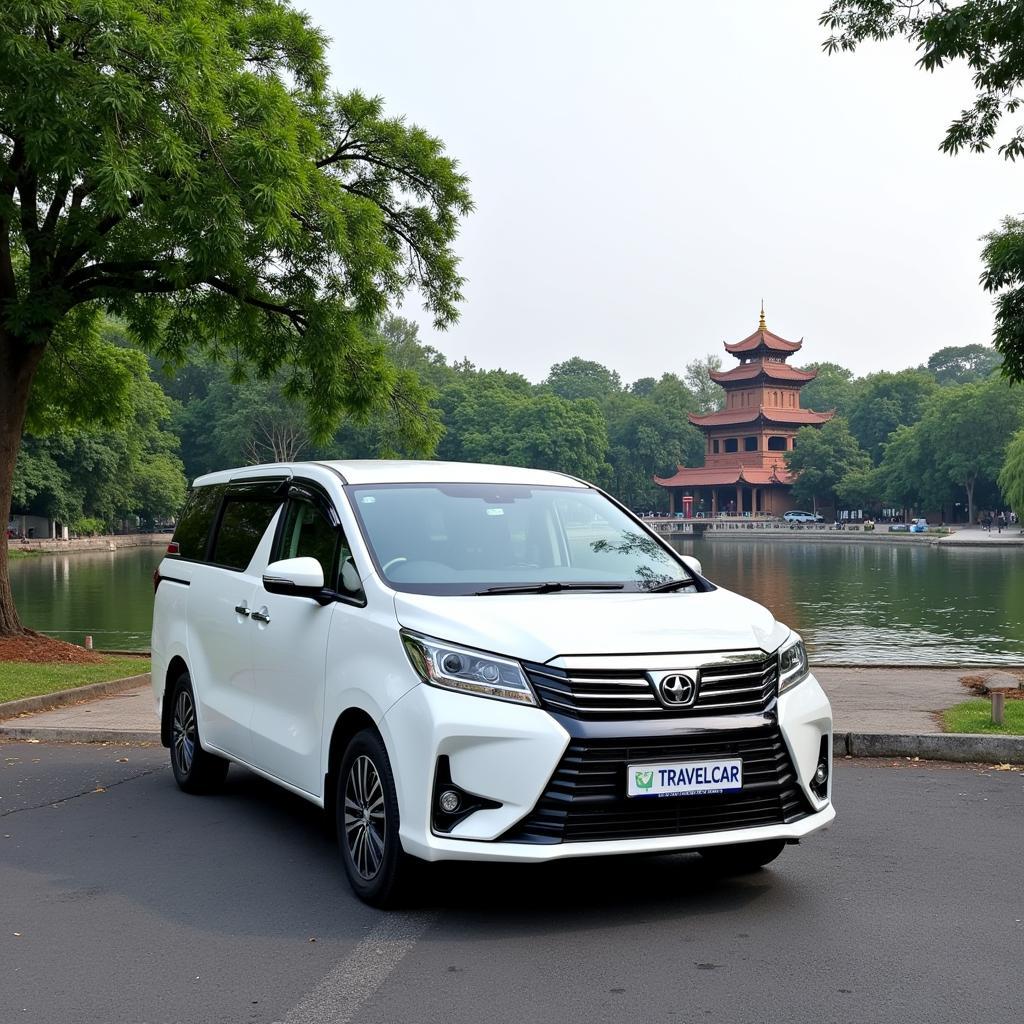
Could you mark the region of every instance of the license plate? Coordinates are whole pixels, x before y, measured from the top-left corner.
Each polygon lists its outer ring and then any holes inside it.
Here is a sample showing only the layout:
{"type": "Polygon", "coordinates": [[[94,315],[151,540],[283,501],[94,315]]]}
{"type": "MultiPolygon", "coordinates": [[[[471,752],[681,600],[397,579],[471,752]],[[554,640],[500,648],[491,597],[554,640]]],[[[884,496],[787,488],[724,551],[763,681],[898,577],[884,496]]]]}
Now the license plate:
{"type": "Polygon", "coordinates": [[[703,795],[740,790],[742,786],[742,759],[736,759],[665,763],[627,766],[628,797],[657,797],[703,795]]]}

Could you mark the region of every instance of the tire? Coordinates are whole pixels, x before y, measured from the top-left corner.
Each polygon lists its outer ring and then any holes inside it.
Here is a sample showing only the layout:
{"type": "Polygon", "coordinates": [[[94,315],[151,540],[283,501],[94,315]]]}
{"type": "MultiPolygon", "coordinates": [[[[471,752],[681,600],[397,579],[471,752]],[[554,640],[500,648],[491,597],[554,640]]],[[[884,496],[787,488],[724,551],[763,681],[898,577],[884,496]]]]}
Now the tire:
{"type": "Polygon", "coordinates": [[[354,736],[344,752],[339,769],[335,804],[337,837],[346,874],[353,890],[360,899],[372,906],[383,908],[393,907],[400,903],[408,884],[414,859],[402,849],[399,837],[399,812],[393,773],[383,742],[375,730],[365,729],[354,736]]]}
{"type": "Polygon", "coordinates": [[[773,861],[781,854],[786,845],[786,840],[766,840],[757,842],[702,848],[700,854],[710,868],[723,874],[744,874],[756,871],[773,861]]]}
{"type": "Polygon", "coordinates": [[[182,790],[191,794],[207,793],[216,790],[224,783],[230,762],[206,751],[202,747],[195,707],[195,700],[189,674],[185,671],[177,680],[171,692],[171,729],[170,758],[175,781],[182,790]]]}

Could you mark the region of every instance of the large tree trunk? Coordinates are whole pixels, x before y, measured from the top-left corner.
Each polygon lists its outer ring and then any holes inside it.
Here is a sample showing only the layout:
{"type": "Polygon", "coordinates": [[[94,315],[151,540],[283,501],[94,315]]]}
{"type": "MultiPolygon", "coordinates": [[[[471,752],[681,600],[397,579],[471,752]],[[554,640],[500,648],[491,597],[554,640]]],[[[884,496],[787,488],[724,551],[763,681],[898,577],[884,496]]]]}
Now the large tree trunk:
{"type": "Polygon", "coordinates": [[[973,526],[975,517],[974,514],[974,498],[975,478],[973,477],[964,483],[968,504],[968,524],[973,526]]]}
{"type": "Polygon", "coordinates": [[[6,530],[10,517],[14,470],[24,428],[32,382],[45,349],[44,345],[27,345],[0,328],[0,637],[21,633],[23,629],[15,607],[9,576],[6,530]]]}

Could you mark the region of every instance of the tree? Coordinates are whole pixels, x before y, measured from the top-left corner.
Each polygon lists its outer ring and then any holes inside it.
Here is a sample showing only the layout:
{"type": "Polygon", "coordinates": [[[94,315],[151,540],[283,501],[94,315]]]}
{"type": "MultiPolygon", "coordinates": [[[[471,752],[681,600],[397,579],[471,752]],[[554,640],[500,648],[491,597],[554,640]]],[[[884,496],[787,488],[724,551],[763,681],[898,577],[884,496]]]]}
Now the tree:
{"type": "Polygon", "coordinates": [[[134,371],[126,391],[124,420],[112,429],[66,427],[63,431],[36,435],[26,433],[13,482],[13,506],[16,510],[41,512],[72,526],[86,517],[108,526],[127,517],[138,516],[149,523],[175,515],[183,503],[186,487],[177,436],[170,430],[173,404],[152,379],[145,357],[137,350],[122,350],[126,362],[134,371]]]}
{"type": "Polygon", "coordinates": [[[1002,364],[997,352],[990,346],[978,344],[971,344],[962,346],[947,346],[934,353],[928,360],[927,369],[933,374],[940,385],[971,383],[989,378],[1002,364]]]}
{"type": "MultiPolygon", "coordinates": [[[[363,419],[387,408],[424,452],[437,437],[425,415],[428,400],[414,373],[396,368],[370,328],[410,287],[417,287],[440,328],[454,321],[462,282],[452,249],[459,218],[472,208],[466,181],[437,139],[399,119],[384,117],[380,100],[328,90],[324,36],[284,0],[22,0],[0,6],[0,523],[9,515],[15,459],[44,360],[67,365],[102,307],[120,315],[142,346],[173,366],[198,352],[231,358],[263,378],[283,370],[288,397],[304,400],[315,435],[328,436],[343,412],[363,419]]],[[[21,630],[8,579],[6,546],[0,546],[0,636],[21,630]]],[[[46,389],[51,409],[80,417],[79,393],[46,389]]]]}
{"type": "Polygon", "coordinates": [[[838,415],[848,417],[854,404],[857,389],[852,371],[835,363],[829,362],[809,363],[800,369],[807,371],[817,371],[817,377],[805,385],[801,390],[801,404],[805,408],[821,411],[835,410],[838,415]]]}
{"type": "Polygon", "coordinates": [[[1007,448],[1005,461],[998,477],[998,484],[1009,507],[1020,515],[1024,515],[1024,428],[1015,433],[1007,448]]]}
{"type": "Polygon", "coordinates": [[[566,361],[552,366],[545,382],[552,392],[562,398],[569,399],[588,398],[601,401],[621,391],[622,386],[619,374],[596,362],[575,356],[566,361]]]}
{"type": "Polygon", "coordinates": [[[722,361],[719,355],[709,354],[702,358],[693,360],[686,365],[684,377],[686,385],[692,393],[696,401],[696,412],[707,413],[721,409],[724,404],[724,389],[710,378],[710,371],[721,371],[722,361]]]}
{"type": "Polygon", "coordinates": [[[862,448],[869,453],[876,464],[881,460],[884,443],[892,432],[900,426],[913,424],[920,416],[925,400],[938,386],[930,374],[917,370],[909,369],[893,373],[885,371],[869,375],[857,383],[855,395],[849,414],[849,426],[862,448]]]}
{"type": "Polygon", "coordinates": [[[855,509],[863,509],[876,506],[879,493],[879,472],[877,467],[866,465],[850,470],[840,479],[835,488],[835,494],[839,503],[848,508],[855,509]]]}
{"type": "Polygon", "coordinates": [[[816,512],[819,503],[834,507],[836,491],[841,482],[853,474],[869,469],[870,461],[851,433],[845,420],[836,416],[820,427],[807,426],[797,432],[794,449],[784,454],[786,466],[795,476],[792,491],[794,500],[811,505],[816,512]]]}
{"type": "Polygon", "coordinates": [[[1003,380],[995,379],[988,382],[941,389],[932,396],[918,426],[921,450],[925,455],[924,480],[935,490],[945,484],[963,488],[967,500],[969,521],[975,522],[975,486],[984,481],[995,481],[1003,464],[1009,438],[1024,422],[1024,395],[1003,380]]]}
{"type": "Polygon", "coordinates": [[[665,391],[672,387],[671,383],[654,384],[648,396],[640,397],[633,394],[623,394],[607,404],[605,410],[609,442],[608,460],[612,469],[610,488],[619,500],[634,508],[652,509],[663,505],[667,499],[666,491],[653,483],[653,475],[671,476],[679,464],[692,464],[701,459],[704,449],[704,441],[700,431],[689,423],[684,413],[665,398],[665,391]]]}
{"type": "MultiPolygon", "coordinates": [[[[826,52],[853,51],[865,40],[888,40],[895,36],[905,36],[919,50],[918,66],[930,73],[955,61],[964,61],[972,71],[976,94],[973,104],[950,122],[940,149],[953,155],[966,148],[981,153],[992,145],[1004,114],[1015,115],[1024,100],[1024,38],[1020,0],[965,0],[960,4],[943,0],[833,0],[818,22],[832,33],[823,44],[826,52]]],[[[1007,217],[1001,228],[986,237],[981,284],[996,296],[995,347],[1004,359],[1002,373],[1012,381],[1024,381],[1024,221],[1007,217]]],[[[1024,125],[1020,125],[998,145],[998,154],[1012,161],[1024,155],[1024,125]]]]}

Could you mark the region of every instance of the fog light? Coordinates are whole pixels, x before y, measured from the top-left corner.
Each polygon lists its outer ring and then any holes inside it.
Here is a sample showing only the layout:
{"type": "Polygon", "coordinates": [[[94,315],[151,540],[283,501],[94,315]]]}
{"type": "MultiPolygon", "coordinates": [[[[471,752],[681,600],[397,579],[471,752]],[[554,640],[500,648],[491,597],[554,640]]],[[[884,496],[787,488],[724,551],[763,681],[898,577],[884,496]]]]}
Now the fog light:
{"type": "Polygon", "coordinates": [[[439,801],[439,805],[444,812],[450,814],[454,813],[459,809],[461,802],[459,794],[453,790],[445,790],[440,796],[439,801]]]}
{"type": "Polygon", "coordinates": [[[826,781],[828,776],[827,765],[823,764],[819,764],[814,775],[814,782],[821,787],[826,781]]]}

